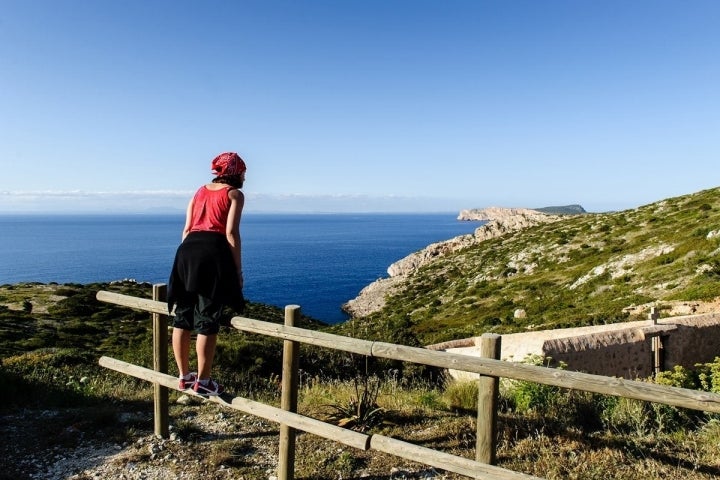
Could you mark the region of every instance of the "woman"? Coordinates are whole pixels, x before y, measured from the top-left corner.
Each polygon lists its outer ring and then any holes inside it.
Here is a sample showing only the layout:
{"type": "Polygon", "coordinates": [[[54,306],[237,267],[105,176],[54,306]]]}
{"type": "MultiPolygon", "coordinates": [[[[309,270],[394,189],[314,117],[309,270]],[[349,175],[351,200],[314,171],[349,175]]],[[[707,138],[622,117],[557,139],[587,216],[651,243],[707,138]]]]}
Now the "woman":
{"type": "Polygon", "coordinates": [[[181,244],[177,250],[168,286],[168,307],[171,311],[176,304],[172,340],[174,355],[179,371],[179,386],[181,390],[192,388],[197,393],[203,395],[219,395],[225,390],[210,376],[223,308],[227,305],[240,313],[244,308],[240,229],[240,220],[245,198],[241,190],[245,177],[246,165],[237,153],[226,151],[212,160],[211,167],[216,177],[209,183],[200,187],[188,204],[181,244]],[[197,359],[197,372],[190,372],[189,361],[191,333],[194,329],[197,333],[196,347],[197,359]]]}

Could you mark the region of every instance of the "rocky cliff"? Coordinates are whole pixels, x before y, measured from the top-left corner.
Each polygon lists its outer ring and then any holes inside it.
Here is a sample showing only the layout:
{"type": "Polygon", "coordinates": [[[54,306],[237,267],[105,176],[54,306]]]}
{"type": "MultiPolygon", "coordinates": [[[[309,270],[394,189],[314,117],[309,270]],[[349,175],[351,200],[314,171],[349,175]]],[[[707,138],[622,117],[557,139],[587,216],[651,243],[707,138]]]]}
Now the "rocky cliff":
{"type": "Polygon", "coordinates": [[[343,305],[343,310],[354,317],[360,317],[368,315],[382,309],[385,303],[385,297],[401,287],[404,280],[419,268],[448,254],[468,247],[491,238],[497,237],[541,223],[547,223],[556,221],[564,217],[557,215],[550,215],[532,209],[492,207],[483,209],[461,210],[457,220],[478,221],[487,222],[470,234],[462,235],[445,241],[434,243],[417,252],[413,253],[389,266],[387,270],[389,277],[377,280],[363,289],[357,297],[343,305]]]}
{"type": "Polygon", "coordinates": [[[547,217],[556,217],[556,216],[533,209],[521,208],[488,207],[489,208],[462,210],[456,219],[463,221],[486,221],[490,223],[497,222],[508,226],[518,225],[522,227],[546,221],[547,217]]]}

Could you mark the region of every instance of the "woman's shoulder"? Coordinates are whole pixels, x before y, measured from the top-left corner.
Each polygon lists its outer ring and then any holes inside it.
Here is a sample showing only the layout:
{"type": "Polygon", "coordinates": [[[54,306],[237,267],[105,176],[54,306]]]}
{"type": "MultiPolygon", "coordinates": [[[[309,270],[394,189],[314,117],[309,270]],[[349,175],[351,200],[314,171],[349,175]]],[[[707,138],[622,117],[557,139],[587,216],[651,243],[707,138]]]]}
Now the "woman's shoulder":
{"type": "Polygon", "coordinates": [[[228,197],[232,200],[244,200],[244,195],[242,191],[236,188],[232,188],[228,190],[228,197]]]}

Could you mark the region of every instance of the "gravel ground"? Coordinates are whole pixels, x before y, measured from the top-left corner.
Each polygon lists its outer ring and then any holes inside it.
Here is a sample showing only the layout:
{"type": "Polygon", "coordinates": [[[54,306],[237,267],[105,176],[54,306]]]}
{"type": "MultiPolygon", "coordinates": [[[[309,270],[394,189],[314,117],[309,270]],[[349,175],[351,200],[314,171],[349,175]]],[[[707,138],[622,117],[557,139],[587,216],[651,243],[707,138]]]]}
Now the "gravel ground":
{"type": "MultiPolygon", "coordinates": [[[[124,480],[219,479],[277,479],[279,426],[258,418],[233,411],[227,412],[216,404],[191,402],[187,406],[175,406],[171,414],[170,439],[161,439],[153,434],[152,411],[108,415],[104,424],[99,412],[76,409],[54,410],[25,410],[0,416],[2,441],[0,452],[7,461],[0,473],[0,479],[66,480],[115,479],[124,480]]],[[[350,472],[341,472],[300,475],[296,478],[434,479],[459,478],[441,473],[431,468],[409,463],[391,456],[375,454],[372,462],[364,462],[362,467],[350,472]]],[[[306,434],[298,434],[298,441],[311,441],[309,454],[298,448],[296,455],[296,468],[309,457],[339,458],[358,452],[351,448],[306,434]]]]}

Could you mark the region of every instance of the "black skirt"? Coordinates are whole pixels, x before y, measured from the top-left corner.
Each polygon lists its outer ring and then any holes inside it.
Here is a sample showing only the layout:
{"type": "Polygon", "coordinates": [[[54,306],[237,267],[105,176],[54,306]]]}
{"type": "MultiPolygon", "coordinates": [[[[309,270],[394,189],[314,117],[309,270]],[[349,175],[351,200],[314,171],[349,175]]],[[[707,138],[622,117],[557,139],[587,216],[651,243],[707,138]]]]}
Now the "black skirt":
{"type": "Polygon", "coordinates": [[[236,267],[230,246],[225,235],[220,233],[203,231],[189,233],[177,249],[168,285],[168,308],[171,312],[176,302],[192,298],[197,294],[201,295],[214,301],[230,307],[239,312],[243,310],[244,302],[236,267]]]}

